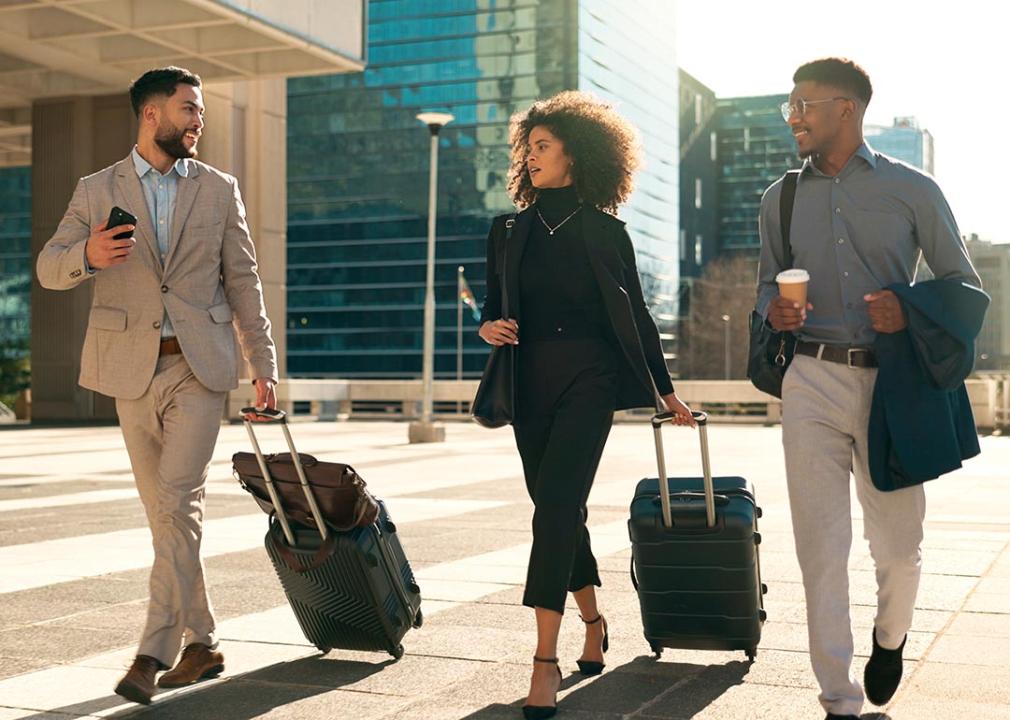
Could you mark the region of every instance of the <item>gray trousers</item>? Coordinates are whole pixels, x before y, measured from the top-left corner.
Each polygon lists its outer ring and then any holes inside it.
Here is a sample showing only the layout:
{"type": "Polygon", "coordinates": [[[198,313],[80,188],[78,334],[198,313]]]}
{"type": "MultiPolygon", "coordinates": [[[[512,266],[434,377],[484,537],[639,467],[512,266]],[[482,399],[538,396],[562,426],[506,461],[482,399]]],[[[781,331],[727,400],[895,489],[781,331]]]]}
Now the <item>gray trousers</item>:
{"type": "Polygon", "coordinates": [[[133,400],[116,399],[116,407],[140,497],[145,509],[152,536],[155,558],[150,577],[150,597],[146,624],[138,653],[156,658],[168,667],[173,665],[183,643],[198,642],[213,646],[215,622],[204,579],[204,569],[200,556],[206,480],[224,409],[226,393],[209,391],[196,379],[182,355],[160,357],[150,388],[140,398],[133,400]]]}
{"type": "Polygon", "coordinates": [[[898,648],[910,627],[920,577],[925,497],[922,485],[884,493],[874,487],[869,475],[867,429],[877,369],[853,369],[840,364],[796,355],[783,382],[783,441],[795,543],[805,591],[811,662],[821,689],[820,702],[829,713],[859,715],[864,698],[862,688],[851,672],[853,653],[847,566],[852,538],[850,472],[854,477],[856,494],[863,510],[865,534],[875,566],[877,586],[877,611],[875,621],[878,642],[885,648],[898,648]]]}

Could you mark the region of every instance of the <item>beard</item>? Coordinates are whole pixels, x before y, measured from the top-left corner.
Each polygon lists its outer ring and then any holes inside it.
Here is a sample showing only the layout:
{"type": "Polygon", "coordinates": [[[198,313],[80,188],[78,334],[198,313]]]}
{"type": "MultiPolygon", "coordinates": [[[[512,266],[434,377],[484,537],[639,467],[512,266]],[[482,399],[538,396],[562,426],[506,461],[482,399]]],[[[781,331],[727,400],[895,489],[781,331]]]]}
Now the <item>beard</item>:
{"type": "Polygon", "coordinates": [[[183,140],[185,133],[189,130],[177,128],[171,125],[163,124],[159,129],[154,139],[155,143],[167,154],[171,157],[177,159],[183,159],[196,158],[198,154],[196,146],[189,148],[184,144],[183,140]]]}

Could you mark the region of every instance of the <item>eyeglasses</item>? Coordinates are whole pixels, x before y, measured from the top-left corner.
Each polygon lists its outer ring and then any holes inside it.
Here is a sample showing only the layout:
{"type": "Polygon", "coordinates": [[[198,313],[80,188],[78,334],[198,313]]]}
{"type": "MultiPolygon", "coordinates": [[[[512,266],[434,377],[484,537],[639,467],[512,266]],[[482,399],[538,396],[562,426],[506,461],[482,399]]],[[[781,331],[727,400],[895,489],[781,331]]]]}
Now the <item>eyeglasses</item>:
{"type": "Polygon", "coordinates": [[[784,120],[788,122],[794,113],[802,117],[807,113],[809,106],[831,102],[839,100],[851,100],[851,98],[840,96],[830,98],[817,100],[806,100],[802,98],[798,98],[798,103],[783,102],[780,106],[780,110],[784,120]]]}

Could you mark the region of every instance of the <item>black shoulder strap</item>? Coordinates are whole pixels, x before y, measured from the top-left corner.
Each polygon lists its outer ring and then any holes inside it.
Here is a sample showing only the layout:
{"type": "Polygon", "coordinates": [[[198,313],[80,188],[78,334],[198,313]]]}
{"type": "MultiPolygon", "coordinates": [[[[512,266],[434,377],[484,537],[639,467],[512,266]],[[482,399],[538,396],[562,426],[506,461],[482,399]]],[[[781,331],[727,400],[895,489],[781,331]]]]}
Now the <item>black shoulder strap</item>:
{"type": "Polygon", "coordinates": [[[500,274],[502,295],[502,317],[506,319],[510,318],[506,276],[507,262],[507,253],[517,215],[513,214],[505,220],[505,231],[501,270],[500,274]]]}
{"type": "Polygon", "coordinates": [[[791,221],[792,217],[798,178],[801,170],[790,170],[784,176],[779,210],[781,231],[783,246],[784,268],[788,269],[793,267],[793,256],[790,238],[791,221]]]}

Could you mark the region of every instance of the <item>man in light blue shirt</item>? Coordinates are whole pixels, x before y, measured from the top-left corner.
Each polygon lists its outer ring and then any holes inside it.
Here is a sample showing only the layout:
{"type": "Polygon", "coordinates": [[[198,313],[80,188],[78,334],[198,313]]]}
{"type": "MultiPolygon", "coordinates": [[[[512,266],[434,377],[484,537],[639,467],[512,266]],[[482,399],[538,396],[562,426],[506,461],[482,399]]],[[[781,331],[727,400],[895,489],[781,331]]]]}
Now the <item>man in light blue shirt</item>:
{"type": "MultiPolygon", "coordinates": [[[[225,667],[201,556],[207,476],[229,391],[239,386],[239,360],[243,357],[254,384],[258,409],[276,408],[277,362],[252,240],[238,183],[234,177],[194,158],[205,121],[201,78],[183,68],[167,67],[146,71],[130,88],[131,103],[138,120],[137,143],[130,155],[110,167],[80,179],[58,228],[38,255],[36,266],[41,286],[64,291],[89,281],[94,286],[81,360],[80,385],[113,398],[136,483],[150,525],[154,554],[145,627],[132,665],[115,687],[116,694],[135,702],[149,705],[157,687],[180,687],[223,673],[225,667]],[[136,217],[136,222],[107,229],[107,219],[114,206],[136,217]],[[115,236],[136,231],[136,238],[115,236]]],[[[251,410],[247,420],[266,416],[251,410]]]]}
{"type": "Polygon", "coordinates": [[[865,71],[850,61],[832,57],[806,64],[795,72],[793,92],[781,109],[805,161],[797,182],[789,239],[795,266],[810,273],[806,306],[780,296],[775,276],[786,267],[779,213],[782,179],[765,192],[760,213],[761,250],[757,310],[775,330],[797,333],[797,352],[783,380],[783,441],[795,541],[805,589],[811,662],[821,688],[820,700],[829,720],[857,720],[865,697],[878,706],[891,699],[902,677],[902,652],[911,621],[920,578],[925,497],[921,484],[885,493],[873,486],[868,465],[868,425],[878,365],[871,346],[877,334],[903,331],[907,322],[895,293],[884,289],[894,283],[912,284],[919,256],[924,256],[935,276],[980,285],[944,196],[931,176],[872,150],[863,140],[862,121],[873,88],[865,71]],[[863,510],[863,525],[876,569],[878,606],[862,688],[851,674],[854,643],[850,625],[847,564],[852,538],[850,472],[863,510]]]}

